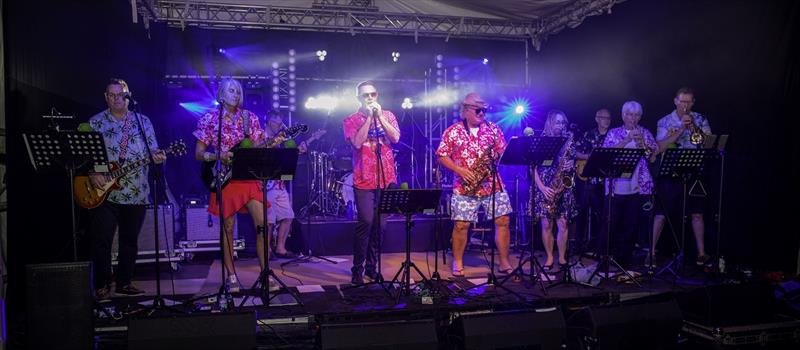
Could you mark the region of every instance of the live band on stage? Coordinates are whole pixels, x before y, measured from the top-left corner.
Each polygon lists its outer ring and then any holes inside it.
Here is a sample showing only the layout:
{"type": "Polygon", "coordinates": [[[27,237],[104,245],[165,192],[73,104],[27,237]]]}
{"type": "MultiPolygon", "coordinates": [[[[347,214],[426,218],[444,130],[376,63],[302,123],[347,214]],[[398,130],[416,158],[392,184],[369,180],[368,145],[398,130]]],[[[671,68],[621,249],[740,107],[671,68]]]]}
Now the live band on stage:
{"type": "MultiPolygon", "coordinates": [[[[497,259],[492,255],[491,276],[511,276],[525,271],[511,258],[512,230],[521,230],[512,215],[529,216],[540,230],[544,259],[530,265],[543,275],[568,270],[577,258],[588,257],[605,263],[605,270],[617,268],[633,279],[645,271],[676,272],[686,259],[709,268],[719,268],[705,237],[708,176],[703,170],[718,158],[727,137],[714,136],[708,119],[693,109],[696,94],[689,88],[680,88],[672,97],[676,109],[659,119],[655,131],[640,126],[645,109],[638,101],[627,101],[619,108],[600,108],[594,116],[595,127],[580,133],[563,110],[549,110],[542,125],[534,125],[518,135],[506,135],[498,124],[486,119],[491,106],[477,91],[463,94],[457,121],[445,129],[433,154],[438,164],[429,164],[440,175],[442,167],[452,172],[452,183],[434,183],[442,192],[437,208],[438,216],[451,219],[452,233],[442,232],[442,242],[449,242],[452,259],[445,277],[458,280],[472,273],[464,258],[474,224],[492,218],[497,259]],[[657,244],[671,216],[679,216],[691,229],[691,235],[682,234],[681,241],[695,242],[696,254],[683,256],[683,247],[679,247],[681,260],[658,264],[657,244]],[[499,175],[512,146],[525,145],[514,149],[530,159],[525,165],[529,189],[512,191],[499,175]],[[533,147],[546,143],[555,145],[549,157],[539,158],[533,147]],[[637,247],[647,255],[643,262],[637,259],[637,247]],[[620,165],[626,156],[630,158],[626,169],[620,165]],[[518,205],[520,198],[529,199],[525,205],[518,205]],[[633,266],[645,266],[637,272],[633,266]]],[[[419,190],[402,181],[396,157],[404,152],[423,154],[424,150],[397,147],[403,138],[396,114],[381,105],[380,85],[368,80],[354,86],[360,107],[341,119],[341,129],[330,128],[314,131],[302,123],[285,124],[283,113],[275,109],[263,118],[244,108],[242,84],[232,78],[220,82],[215,96],[220,106],[200,117],[188,146],[202,170],[202,182],[208,189],[208,214],[221,218],[220,247],[225,290],[237,293],[241,288],[234,261],[235,213],[248,213],[256,231],[256,249],[264,287],[274,291],[286,286],[270,272],[270,256],[292,260],[308,252],[293,252],[286,248],[294,220],[314,214],[346,217],[356,221],[352,236],[351,285],[385,281],[381,273],[381,245],[387,217],[378,211],[382,192],[419,190]],[[237,162],[244,162],[245,154],[255,155],[261,167],[287,162],[281,174],[237,176],[237,162]],[[307,163],[303,203],[292,204],[292,181],[299,156],[307,163]],[[333,152],[320,152],[312,144],[325,134],[341,139],[347,147],[333,152]]],[[[150,204],[149,163],[170,167],[167,156],[182,156],[187,147],[181,140],[161,150],[150,120],[134,110],[131,90],[123,79],[111,79],[103,92],[108,106],[79,129],[102,134],[110,169],[77,174],[74,180],[75,202],[89,211],[95,297],[106,298],[113,291],[119,295],[144,295],[132,282],[137,251],[137,239],[145,217],[146,204],[150,204]],[[118,235],[118,265],[112,275],[111,244],[116,231],[118,235]]],[[[527,226],[525,234],[530,239],[534,230],[527,226]]]]}

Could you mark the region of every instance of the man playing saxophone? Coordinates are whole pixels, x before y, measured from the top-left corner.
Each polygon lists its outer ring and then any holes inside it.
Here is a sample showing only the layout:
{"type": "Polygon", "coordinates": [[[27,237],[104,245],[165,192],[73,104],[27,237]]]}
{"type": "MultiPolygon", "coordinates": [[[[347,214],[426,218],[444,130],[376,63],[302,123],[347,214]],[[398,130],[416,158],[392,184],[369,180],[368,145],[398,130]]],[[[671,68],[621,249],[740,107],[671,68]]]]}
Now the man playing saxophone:
{"type": "Polygon", "coordinates": [[[454,277],[464,276],[463,256],[467,241],[467,232],[471,222],[478,222],[477,212],[480,206],[484,207],[488,217],[492,217],[496,226],[495,242],[499,253],[498,273],[509,274],[513,269],[509,261],[509,215],[512,211],[509,198],[499,177],[493,187],[491,170],[498,161],[506,146],[504,135],[498,126],[484,119],[488,106],[478,93],[473,92],[466,95],[461,108],[461,122],[453,124],[444,131],[436,155],[441,164],[455,173],[455,182],[451,199],[451,218],[455,221],[452,237],[453,256],[452,273],[454,277]],[[492,214],[492,197],[495,201],[495,212],[492,214]]]}
{"type": "Polygon", "coordinates": [[[553,251],[554,242],[553,233],[553,221],[557,225],[558,231],[556,239],[559,265],[562,266],[568,263],[566,255],[568,235],[568,223],[578,215],[574,193],[574,158],[576,153],[574,149],[574,135],[567,130],[569,122],[564,112],[557,110],[552,110],[548,114],[544,127],[543,136],[564,136],[569,137],[559,153],[558,161],[549,166],[534,166],[533,170],[535,183],[535,196],[531,208],[533,208],[533,217],[541,219],[542,241],[547,256],[543,268],[546,272],[551,270],[554,262],[553,251]]]}
{"type": "MultiPolygon", "coordinates": [[[[681,148],[696,149],[702,147],[706,135],[711,134],[711,129],[707,118],[692,110],[695,101],[693,90],[684,86],[677,91],[674,98],[675,110],[658,120],[656,138],[662,151],[671,148],[681,148]]],[[[664,204],[657,206],[653,226],[653,245],[650,249],[655,249],[666,220],[668,214],[677,215],[682,212],[683,185],[681,179],[677,178],[659,180],[657,191],[659,199],[657,203],[664,204]]],[[[708,262],[710,258],[706,253],[704,243],[704,225],[703,209],[705,205],[705,197],[687,196],[686,211],[691,214],[691,222],[695,237],[698,256],[696,261],[699,266],[708,262]]]]}

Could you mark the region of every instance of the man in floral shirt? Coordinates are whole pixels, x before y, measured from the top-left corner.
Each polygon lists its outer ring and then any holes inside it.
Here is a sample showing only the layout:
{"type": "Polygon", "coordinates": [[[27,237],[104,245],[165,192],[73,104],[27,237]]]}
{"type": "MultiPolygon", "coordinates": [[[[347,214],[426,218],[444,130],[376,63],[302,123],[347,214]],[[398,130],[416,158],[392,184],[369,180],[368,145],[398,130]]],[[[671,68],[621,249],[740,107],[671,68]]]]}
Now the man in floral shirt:
{"type": "MultiPolygon", "coordinates": [[[[110,192],[107,199],[99,207],[89,210],[90,219],[91,251],[93,263],[93,277],[96,297],[103,300],[110,294],[111,274],[111,247],[115,231],[118,227],[119,254],[117,271],[115,275],[116,283],[115,293],[119,295],[137,295],[144,294],[143,290],[136,288],[131,282],[138,253],[138,237],[145,215],[145,206],[150,203],[148,177],[149,167],[145,166],[119,179],[120,189],[110,192]]],[[[108,108],[92,117],[89,122],[93,130],[99,132],[103,135],[109,160],[123,164],[128,161],[136,161],[150,156],[147,147],[152,151],[155,163],[160,165],[167,157],[158,147],[152,124],[146,116],[132,113],[128,108],[130,91],[126,82],[121,79],[113,79],[106,85],[105,98],[108,108]],[[146,140],[142,140],[142,127],[146,140]]],[[[90,180],[94,186],[100,188],[111,180],[108,174],[90,174],[90,180]]]]}
{"type": "MultiPolygon", "coordinates": [[[[638,125],[643,112],[642,106],[637,101],[628,101],[623,104],[622,111],[623,126],[609,130],[602,147],[613,148],[644,148],[646,156],[641,158],[630,178],[616,178],[606,185],[607,195],[613,195],[611,205],[611,233],[603,231],[603,242],[611,235],[614,242],[613,246],[616,252],[612,252],[619,264],[624,266],[629,264],[633,255],[634,245],[640,222],[642,206],[646,196],[652,194],[653,188],[653,180],[646,163],[658,152],[658,146],[652,133],[646,129],[638,125]]],[[[601,247],[605,246],[605,243],[601,243],[601,247]]]]}
{"type": "MultiPolygon", "coordinates": [[[[675,147],[683,149],[695,149],[702,145],[691,144],[690,138],[692,123],[704,134],[711,134],[711,129],[707,118],[692,110],[695,101],[692,89],[684,87],[678,90],[674,98],[675,110],[658,120],[656,138],[662,150],[675,147]]],[[[665,178],[660,180],[658,187],[659,204],[664,204],[656,206],[656,212],[653,225],[653,245],[650,249],[655,249],[666,220],[666,215],[677,215],[682,213],[683,184],[679,178],[665,178]]],[[[686,211],[691,214],[692,226],[695,237],[698,254],[696,261],[697,265],[704,265],[711,259],[706,253],[704,243],[704,232],[705,226],[703,213],[705,205],[705,197],[687,196],[686,211]]]]}
{"type": "Polygon", "coordinates": [[[477,211],[482,204],[489,216],[493,218],[497,228],[495,240],[499,254],[499,272],[506,274],[513,270],[509,261],[509,215],[512,211],[509,198],[499,177],[495,185],[495,192],[492,192],[492,177],[479,178],[479,173],[489,173],[489,169],[480,166],[488,167],[491,162],[497,163],[506,146],[503,132],[493,123],[485,120],[487,105],[478,93],[466,94],[462,104],[461,113],[462,122],[451,125],[444,132],[436,154],[440,163],[455,173],[455,184],[451,201],[451,217],[455,222],[452,236],[453,256],[452,275],[456,277],[464,276],[463,267],[463,256],[467,241],[467,232],[471,222],[478,222],[477,211]],[[481,181],[474,193],[466,193],[465,184],[474,184],[481,181]],[[496,213],[491,213],[493,197],[495,201],[496,213]]]}
{"type": "Polygon", "coordinates": [[[378,101],[378,92],[374,83],[369,80],[357,85],[356,90],[361,106],[358,111],[343,120],[343,129],[345,138],[352,147],[353,153],[353,183],[355,202],[358,214],[358,221],[355,232],[353,265],[351,271],[352,275],[351,282],[355,284],[362,284],[364,274],[374,280],[381,280],[382,276],[375,266],[378,260],[378,248],[385,221],[375,217],[377,203],[376,194],[378,189],[384,189],[396,182],[395,163],[391,145],[399,141],[400,131],[397,119],[393,113],[382,109],[378,101]],[[380,232],[375,228],[375,220],[379,220],[380,232]]]}
{"type": "MultiPolygon", "coordinates": [[[[601,178],[589,178],[585,181],[579,182],[580,190],[575,192],[579,198],[579,205],[581,217],[590,216],[591,232],[585,222],[579,222],[579,226],[585,227],[584,239],[593,239],[598,236],[602,225],[602,215],[604,191],[601,178]]],[[[592,151],[596,148],[602,147],[604,141],[611,124],[611,115],[609,109],[603,108],[596,112],[595,119],[597,127],[588,130],[576,142],[575,147],[577,151],[576,158],[585,162],[589,157],[592,151]]],[[[589,249],[595,249],[594,242],[586,242],[589,249]]],[[[579,232],[584,232],[584,230],[579,230],[579,232]]]]}

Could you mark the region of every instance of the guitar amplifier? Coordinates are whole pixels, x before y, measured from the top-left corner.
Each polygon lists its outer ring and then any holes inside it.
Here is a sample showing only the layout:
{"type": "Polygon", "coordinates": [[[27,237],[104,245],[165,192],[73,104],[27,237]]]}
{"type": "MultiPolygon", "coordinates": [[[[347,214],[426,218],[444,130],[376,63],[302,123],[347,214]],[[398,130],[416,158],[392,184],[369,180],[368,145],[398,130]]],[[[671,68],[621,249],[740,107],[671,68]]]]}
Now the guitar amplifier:
{"type": "MultiPolygon", "coordinates": [[[[184,216],[185,220],[186,238],[187,241],[219,241],[219,218],[209,213],[206,206],[200,206],[196,207],[186,207],[184,216]]],[[[238,220],[234,223],[233,234],[234,240],[238,238],[238,220]]]]}
{"type": "MultiPolygon", "coordinates": [[[[174,206],[170,204],[158,205],[158,220],[159,228],[158,232],[159,242],[159,251],[163,257],[170,261],[177,261],[170,258],[176,257],[174,235],[175,231],[174,206]]],[[[155,253],[155,244],[153,210],[153,205],[147,205],[145,216],[138,238],[138,250],[137,263],[148,262],[155,261],[151,258],[155,253]]],[[[118,238],[117,231],[114,235],[112,246],[112,263],[116,262],[118,254],[118,238]]]]}

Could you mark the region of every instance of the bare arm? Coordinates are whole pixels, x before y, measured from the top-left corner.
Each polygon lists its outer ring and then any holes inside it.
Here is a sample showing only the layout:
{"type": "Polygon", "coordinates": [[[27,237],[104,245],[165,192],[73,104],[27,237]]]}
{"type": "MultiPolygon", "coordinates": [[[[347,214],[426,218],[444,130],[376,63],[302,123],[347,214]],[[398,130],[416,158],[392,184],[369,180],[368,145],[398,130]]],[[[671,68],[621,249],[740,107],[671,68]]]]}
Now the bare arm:
{"type": "Polygon", "coordinates": [[[395,143],[399,142],[400,135],[400,131],[396,128],[389,122],[385,116],[381,115],[378,119],[386,133],[388,139],[391,143],[395,143]]]}
{"type": "MultiPolygon", "coordinates": [[[[202,162],[205,161],[217,161],[216,153],[206,152],[207,145],[201,141],[197,140],[195,148],[195,159],[202,162]]],[[[227,152],[222,155],[222,162],[226,164],[230,164],[232,155],[233,156],[232,152],[227,152]]]]}
{"type": "Polygon", "coordinates": [[[439,163],[460,176],[464,179],[469,182],[474,182],[475,175],[470,170],[466,168],[460,167],[453,162],[449,157],[444,157],[440,156],[438,159],[439,163]]]}
{"type": "Polygon", "coordinates": [[[364,143],[367,139],[370,126],[370,118],[367,118],[365,122],[360,126],[356,134],[352,140],[350,140],[354,148],[360,149],[364,143]]]}

